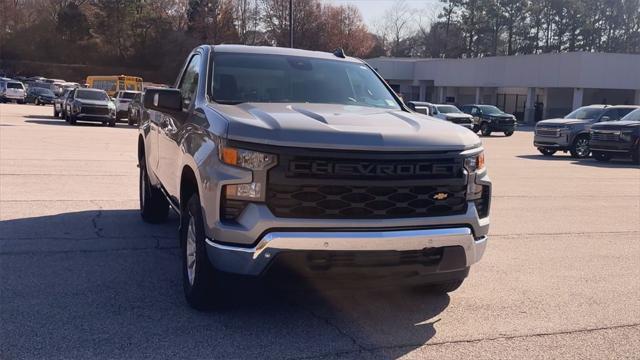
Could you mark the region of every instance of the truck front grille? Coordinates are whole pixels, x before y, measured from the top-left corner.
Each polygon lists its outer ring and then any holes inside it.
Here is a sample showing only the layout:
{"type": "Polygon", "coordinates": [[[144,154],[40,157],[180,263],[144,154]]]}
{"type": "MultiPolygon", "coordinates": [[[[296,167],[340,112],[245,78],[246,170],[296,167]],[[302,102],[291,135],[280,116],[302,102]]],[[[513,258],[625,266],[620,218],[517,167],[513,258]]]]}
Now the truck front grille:
{"type": "Polygon", "coordinates": [[[108,115],[109,111],[108,107],[104,106],[105,107],[97,106],[89,106],[83,105],[81,111],[82,114],[91,115],[108,115]]]}
{"type": "Polygon", "coordinates": [[[560,130],[557,128],[537,128],[535,131],[536,135],[548,137],[559,137],[560,135],[560,130]]]}
{"type": "Polygon", "coordinates": [[[332,152],[330,156],[316,157],[279,155],[279,165],[269,171],[266,198],[266,204],[275,216],[289,218],[358,219],[377,219],[442,216],[463,214],[467,211],[466,188],[466,177],[462,168],[462,158],[449,155],[449,157],[431,155],[424,157],[415,154],[381,155],[373,154],[359,155],[350,151],[337,154],[332,152]]]}
{"type": "Polygon", "coordinates": [[[603,141],[618,141],[619,139],[619,132],[606,132],[594,131],[592,134],[592,140],[603,141]]]}

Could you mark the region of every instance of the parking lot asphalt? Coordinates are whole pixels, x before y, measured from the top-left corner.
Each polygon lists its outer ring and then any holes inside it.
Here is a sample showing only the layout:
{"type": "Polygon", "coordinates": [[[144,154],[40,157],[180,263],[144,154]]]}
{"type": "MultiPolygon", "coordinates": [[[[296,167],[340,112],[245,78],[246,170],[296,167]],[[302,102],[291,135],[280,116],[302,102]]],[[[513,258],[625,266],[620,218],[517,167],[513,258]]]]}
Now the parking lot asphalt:
{"type": "Polygon", "coordinates": [[[565,154],[546,159],[532,147],[532,132],[519,131],[509,138],[498,135],[484,139],[488,169],[494,184],[490,237],[486,254],[460,289],[449,296],[434,296],[422,289],[384,280],[368,282],[321,278],[304,279],[283,275],[270,278],[267,286],[250,288],[233,306],[219,311],[199,312],[189,308],[183,298],[179,258],[176,246],[177,217],[162,225],[143,224],[138,212],[136,153],[137,131],[123,124],[111,128],[90,124],[72,126],[52,117],[52,107],[1,104],[0,115],[0,359],[70,358],[74,359],[213,358],[338,359],[367,358],[371,359],[422,358],[454,359],[541,358],[637,358],[640,353],[640,169],[629,162],[598,163],[593,160],[576,161],[565,154]]]}

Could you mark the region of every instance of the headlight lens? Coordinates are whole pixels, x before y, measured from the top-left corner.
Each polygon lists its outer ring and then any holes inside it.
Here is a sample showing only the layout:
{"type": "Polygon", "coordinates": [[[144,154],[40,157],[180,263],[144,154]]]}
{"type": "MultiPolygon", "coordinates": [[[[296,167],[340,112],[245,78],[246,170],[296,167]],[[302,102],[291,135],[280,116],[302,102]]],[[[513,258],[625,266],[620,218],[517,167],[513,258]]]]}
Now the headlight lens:
{"type": "Polygon", "coordinates": [[[480,153],[470,157],[465,158],[465,165],[464,163],[465,168],[469,173],[470,174],[484,169],[485,167],[485,163],[484,152],[480,153]]]}
{"type": "Polygon", "coordinates": [[[626,142],[630,142],[632,141],[633,131],[622,131],[620,134],[620,139],[626,142]]]}
{"type": "Polygon", "coordinates": [[[219,154],[220,160],[226,164],[240,167],[252,170],[264,170],[268,168],[276,162],[276,156],[272,154],[268,154],[254,151],[241,149],[220,145],[219,150],[219,154]]]}

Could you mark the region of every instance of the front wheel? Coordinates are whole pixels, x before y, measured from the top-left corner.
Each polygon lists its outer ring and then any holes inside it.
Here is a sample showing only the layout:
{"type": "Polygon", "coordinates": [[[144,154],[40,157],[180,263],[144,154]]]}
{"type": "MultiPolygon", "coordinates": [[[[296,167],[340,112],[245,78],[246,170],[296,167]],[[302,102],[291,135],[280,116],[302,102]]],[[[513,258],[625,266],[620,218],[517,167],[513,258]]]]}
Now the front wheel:
{"type": "Polygon", "coordinates": [[[589,139],[587,135],[582,135],[577,137],[572,146],[570,150],[572,157],[580,159],[586,158],[590,155],[589,139]]]}
{"type": "Polygon", "coordinates": [[[542,155],[547,156],[553,156],[556,152],[556,150],[554,150],[543,148],[538,148],[538,150],[542,155]]]}
{"type": "Polygon", "coordinates": [[[68,119],[69,124],[74,125],[77,123],[77,120],[75,116],[74,115],[70,115],[69,114],[68,119]]]}
{"type": "Polygon", "coordinates": [[[54,107],[54,117],[57,118],[61,115],[60,114],[56,109],[55,111],[55,105],[54,107]]]}
{"type": "Polygon", "coordinates": [[[611,155],[607,153],[603,152],[593,152],[593,158],[600,162],[607,162],[611,159],[611,155]]]}
{"type": "Polygon", "coordinates": [[[465,279],[459,279],[457,280],[452,280],[447,282],[435,284],[429,286],[429,291],[436,294],[446,294],[452,292],[456,290],[463,284],[464,280],[465,279]]]}
{"type": "Polygon", "coordinates": [[[482,136],[490,136],[492,132],[488,123],[487,124],[486,122],[481,124],[480,129],[482,136]]]}
{"type": "Polygon", "coordinates": [[[115,127],[116,125],[116,121],[117,120],[113,119],[109,121],[108,124],[109,127],[115,127]]]}
{"type": "Polygon", "coordinates": [[[514,131],[512,130],[508,130],[510,131],[504,131],[504,135],[507,137],[509,137],[513,135],[514,133],[514,131]]]}
{"type": "Polygon", "coordinates": [[[204,224],[199,196],[197,193],[192,195],[182,212],[181,219],[180,236],[183,264],[183,288],[186,299],[190,306],[199,310],[204,310],[216,305],[224,303],[224,294],[230,290],[226,285],[229,280],[229,276],[214,269],[207,256],[205,239],[204,224]]]}

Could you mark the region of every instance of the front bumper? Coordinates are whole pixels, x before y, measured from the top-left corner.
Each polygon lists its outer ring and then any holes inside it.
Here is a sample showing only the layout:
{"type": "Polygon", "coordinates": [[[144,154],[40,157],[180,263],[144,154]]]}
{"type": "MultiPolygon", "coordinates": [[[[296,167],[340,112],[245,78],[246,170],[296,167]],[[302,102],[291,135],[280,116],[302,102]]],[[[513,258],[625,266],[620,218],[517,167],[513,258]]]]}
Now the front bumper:
{"type": "Polygon", "coordinates": [[[590,147],[592,151],[608,152],[615,153],[624,153],[631,152],[639,146],[637,145],[633,146],[640,141],[636,138],[634,142],[613,141],[604,141],[590,140],[590,147]]]}
{"type": "Polygon", "coordinates": [[[248,248],[217,243],[211,239],[206,240],[208,256],[213,266],[219,270],[230,273],[257,276],[262,274],[272,263],[278,255],[291,252],[344,251],[369,253],[379,251],[399,252],[429,250],[429,249],[461,247],[464,251],[464,261],[452,266],[451,261],[442,261],[429,271],[434,274],[464,270],[481,259],[486,248],[487,236],[475,238],[470,228],[463,227],[409,230],[369,231],[290,231],[276,231],[265,234],[255,247],[248,248]]]}
{"type": "Polygon", "coordinates": [[[568,149],[571,145],[570,137],[568,133],[562,133],[558,136],[550,136],[534,135],[534,146],[538,148],[544,148],[555,149],[559,150],[568,149]]]}
{"type": "Polygon", "coordinates": [[[80,121],[84,121],[107,122],[112,120],[114,116],[108,115],[92,115],[79,113],[75,115],[77,120],[80,121]]]}

